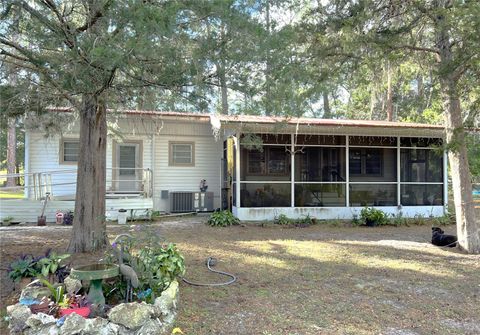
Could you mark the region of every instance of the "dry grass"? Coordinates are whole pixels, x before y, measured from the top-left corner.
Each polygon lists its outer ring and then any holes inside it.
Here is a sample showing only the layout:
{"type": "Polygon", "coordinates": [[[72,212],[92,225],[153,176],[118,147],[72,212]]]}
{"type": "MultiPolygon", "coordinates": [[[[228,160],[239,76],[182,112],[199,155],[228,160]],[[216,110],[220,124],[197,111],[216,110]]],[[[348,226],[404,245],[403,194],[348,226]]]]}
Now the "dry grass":
{"type": "MultiPolygon", "coordinates": [[[[176,242],[186,257],[187,270],[186,277],[196,281],[220,281],[224,279],[207,272],[204,260],[211,255],[218,259],[217,269],[235,273],[238,277],[238,282],[230,286],[215,288],[200,288],[181,284],[181,303],[176,324],[186,334],[382,334],[396,335],[433,334],[480,334],[480,257],[462,254],[455,250],[436,248],[429,244],[430,226],[403,227],[351,228],[316,226],[301,228],[260,227],[252,225],[223,228],[211,228],[201,223],[206,219],[193,217],[151,224],[148,229],[171,241],[176,242]]],[[[24,248],[23,238],[25,231],[16,237],[10,227],[7,234],[2,232],[2,259],[7,246],[10,257],[13,252],[9,244],[24,248]]],[[[67,231],[54,227],[47,227],[57,232],[55,240],[53,235],[50,242],[57,248],[64,244],[68,237],[67,231]]],[[[46,229],[30,231],[30,238],[44,241],[48,235],[46,229]]],[[[109,226],[109,232],[112,237],[128,227],[109,226]]],[[[454,233],[454,227],[446,227],[447,232],[454,233]]]]}

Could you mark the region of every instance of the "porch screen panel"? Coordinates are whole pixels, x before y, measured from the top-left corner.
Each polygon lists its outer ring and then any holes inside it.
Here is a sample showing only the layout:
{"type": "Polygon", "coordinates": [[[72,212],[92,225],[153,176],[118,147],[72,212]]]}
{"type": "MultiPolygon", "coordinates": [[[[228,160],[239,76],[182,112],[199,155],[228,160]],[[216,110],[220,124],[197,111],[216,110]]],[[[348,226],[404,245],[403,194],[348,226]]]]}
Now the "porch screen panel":
{"type": "Polygon", "coordinates": [[[291,190],[290,183],[242,183],[240,192],[241,202],[241,207],[290,207],[291,195],[291,190]]]}
{"type": "Polygon", "coordinates": [[[397,182],[397,153],[396,149],[382,148],[374,148],[352,147],[349,150],[349,176],[351,182],[397,182]]]}
{"type": "Polygon", "coordinates": [[[288,150],[290,137],[285,135],[254,135],[261,138],[264,144],[259,148],[257,144],[254,148],[247,145],[241,145],[240,172],[240,203],[241,207],[291,207],[291,156],[288,150]]]}
{"type": "Polygon", "coordinates": [[[295,182],[345,182],[346,174],[345,152],[345,148],[341,147],[296,147],[295,164],[295,182]]]}
{"type": "Polygon", "coordinates": [[[443,182],[444,170],[443,153],[440,147],[442,144],[442,140],[437,138],[401,138],[400,162],[401,170],[401,187],[400,191],[401,197],[401,204],[405,206],[442,206],[444,202],[444,193],[443,182]]]}
{"type": "Polygon", "coordinates": [[[333,184],[295,183],[295,207],[344,207],[346,204],[346,184],[333,184]]]}
{"type": "Polygon", "coordinates": [[[371,206],[397,206],[397,184],[350,184],[350,206],[358,207],[371,206]]]}

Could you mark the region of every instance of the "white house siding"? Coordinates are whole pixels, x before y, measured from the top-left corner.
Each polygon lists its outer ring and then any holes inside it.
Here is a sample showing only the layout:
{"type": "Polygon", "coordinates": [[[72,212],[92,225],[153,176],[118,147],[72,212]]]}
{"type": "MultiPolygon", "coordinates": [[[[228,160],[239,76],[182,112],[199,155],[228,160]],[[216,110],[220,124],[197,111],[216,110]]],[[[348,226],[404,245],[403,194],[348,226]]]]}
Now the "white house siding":
{"type": "Polygon", "coordinates": [[[180,123],[166,122],[160,132],[156,137],[155,148],[154,191],[154,209],[161,211],[170,211],[170,205],[169,199],[161,199],[161,190],[171,191],[199,191],[199,184],[202,179],[206,179],[208,186],[208,192],[214,192],[214,208],[220,207],[221,199],[221,185],[220,178],[221,174],[222,142],[219,138],[217,142],[212,134],[211,126],[209,124],[197,123],[180,123]],[[187,167],[169,166],[169,141],[195,142],[195,166],[187,167]]]}
{"type": "MultiPolygon", "coordinates": [[[[29,160],[29,173],[49,172],[56,171],[51,174],[52,190],[53,197],[67,197],[74,196],[76,191],[76,176],[77,164],[60,164],[60,136],[51,136],[47,138],[45,135],[39,132],[29,132],[29,144],[28,148],[29,160]]],[[[152,146],[151,136],[142,135],[142,136],[125,135],[123,139],[125,141],[133,140],[137,141],[142,140],[143,156],[143,168],[148,168],[152,169],[152,153],[151,144],[152,146]]],[[[111,189],[112,169],[112,150],[113,140],[110,136],[107,141],[106,165],[107,169],[107,190],[111,189]]],[[[78,139],[78,134],[70,134],[63,137],[70,138],[78,139]]],[[[34,196],[31,186],[29,192],[29,197],[34,196]]],[[[29,185],[33,186],[32,178],[30,178],[29,185]]]]}

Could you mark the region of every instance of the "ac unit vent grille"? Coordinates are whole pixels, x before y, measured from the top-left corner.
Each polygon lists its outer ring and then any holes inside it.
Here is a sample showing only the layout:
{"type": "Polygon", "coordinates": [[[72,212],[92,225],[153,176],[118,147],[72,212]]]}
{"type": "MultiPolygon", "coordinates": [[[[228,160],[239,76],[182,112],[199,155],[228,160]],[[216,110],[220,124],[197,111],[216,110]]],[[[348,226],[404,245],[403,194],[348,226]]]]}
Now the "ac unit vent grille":
{"type": "Polygon", "coordinates": [[[192,192],[172,192],[170,193],[171,205],[171,212],[174,213],[187,212],[191,212],[195,211],[193,206],[194,200],[193,202],[194,193],[192,192]]]}

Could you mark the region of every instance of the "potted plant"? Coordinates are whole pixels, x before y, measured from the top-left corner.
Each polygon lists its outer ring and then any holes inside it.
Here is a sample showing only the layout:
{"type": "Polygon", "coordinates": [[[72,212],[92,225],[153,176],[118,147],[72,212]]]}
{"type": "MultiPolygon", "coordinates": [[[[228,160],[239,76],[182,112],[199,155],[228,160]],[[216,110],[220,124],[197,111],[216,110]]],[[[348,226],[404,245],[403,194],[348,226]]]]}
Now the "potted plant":
{"type": "Polygon", "coordinates": [[[51,305],[53,305],[52,310],[61,317],[73,313],[75,313],[83,317],[88,317],[91,311],[90,304],[85,296],[78,295],[74,294],[69,294],[65,293],[65,287],[62,285],[52,285],[50,282],[43,278],[38,279],[50,290],[52,299],[51,305]]]}
{"type": "Polygon", "coordinates": [[[387,218],[386,214],[382,211],[372,207],[366,207],[364,208],[363,208],[360,214],[360,218],[366,225],[367,226],[371,227],[385,224],[387,220],[387,218]]]}
{"type": "Polygon", "coordinates": [[[88,317],[91,311],[90,303],[88,301],[86,296],[78,295],[71,295],[65,294],[61,303],[59,303],[59,315],[60,317],[74,313],[86,318],[88,317]]]}
{"type": "Polygon", "coordinates": [[[36,263],[32,255],[23,255],[17,260],[12,262],[9,267],[9,277],[16,283],[20,282],[20,289],[22,289],[31,282],[32,278],[37,277],[36,263]]]}

